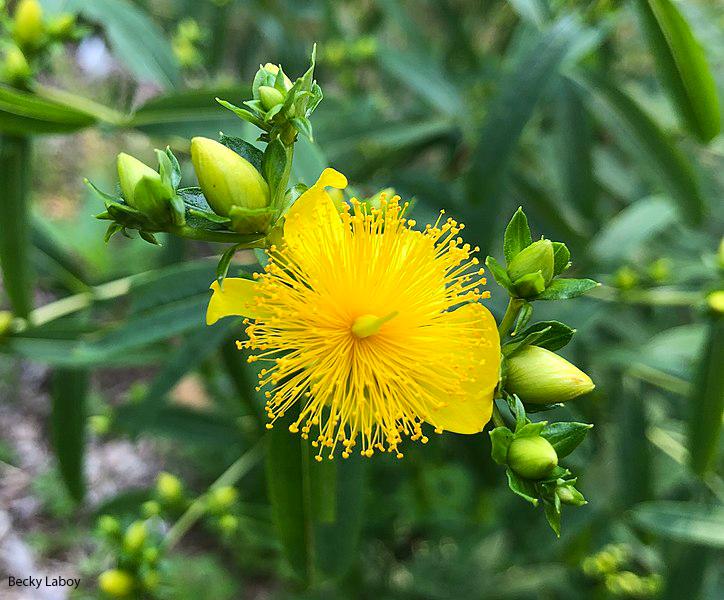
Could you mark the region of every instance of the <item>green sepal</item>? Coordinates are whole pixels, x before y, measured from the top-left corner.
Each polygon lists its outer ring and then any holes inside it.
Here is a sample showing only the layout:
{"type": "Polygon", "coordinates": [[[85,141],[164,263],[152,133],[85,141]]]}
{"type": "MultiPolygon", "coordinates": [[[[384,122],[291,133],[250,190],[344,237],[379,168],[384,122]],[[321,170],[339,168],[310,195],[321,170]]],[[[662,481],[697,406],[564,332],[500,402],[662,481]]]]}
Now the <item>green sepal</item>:
{"type": "Polygon", "coordinates": [[[557,495],[554,494],[552,500],[543,499],[544,512],[548,523],[558,538],[560,538],[561,530],[561,502],[557,495]]]}
{"type": "Polygon", "coordinates": [[[508,224],[505,231],[503,244],[505,257],[508,265],[517,254],[532,243],[532,238],[526,215],[520,206],[508,224]]]}
{"type": "Polygon", "coordinates": [[[554,253],[554,264],[553,273],[554,277],[557,276],[567,269],[570,265],[570,259],[571,255],[569,250],[565,244],[561,242],[552,242],[554,253]]]}
{"type": "Polygon", "coordinates": [[[516,494],[533,505],[537,507],[539,502],[534,484],[531,482],[518,476],[512,469],[506,467],[506,472],[509,488],[516,494]]]}
{"type": "Polygon", "coordinates": [[[222,254],[216,269],[216,281],[221,285],[227,274],[232,260],[234,256],[239,249],[241,245],[237,244],[230,247],[222,254]]]}
{"type": "Polygon", "coordinates": [[[231,229],[236,232],[241,234],[252,233],[260,233],[264,234],[268,232],[274,220],[276,212],[273,208],[258,208],[254,209],[236,206],[232,206],[229,212],[229,217],[231,221],[231,229]]]}
{"type": "Polygon", "coordinates": [[[593,425],[576,422],[557,422],[548,424],[543,429],[540,435],[548,440],[554,448],[561,459],[569,454],[582,442],[593,425]]]}
{"type": "Polygon", "coordinates": [[[520,338],[506,344],[501,349],[504,356],[508,358],[527,346],[532,345],[541,345],[537,343],[546,336],[551,329],[550,325],[545,328],[535,331],[526,330],[521,336],[520,338]]]}
{"type": "Polygon", "coordinates": [[[485,264],[495,280],[499,285],[508,291],[511,295],[516,296],[516,293],[512,283],[509,278],[507,272],[493,256],[487,256],[485,260],[485,264]]]}
{"type": "Polygon", "coordinates": [[[154,245],[161,246],[161,245],[153,234],[147,231],[139,230],[139,236],[145,241],[149,243],[154,245]]]}
{"type": "Polygon", "coordinates": [[[123,198],[119,195],[114,196],[107,193],[101,190],[92,182],[86,178],[82,181],[105,203],[109,202],[119,204],[124,204],[123,198]]]}
{"type": "Polygon", "coordinates": [[[543,421],[541,422],[533,422],[527,423],[521,427],[516,427],[515,436],[516,438],[521,437],[526,437],[539,436],[544,428],[547,424],[547,422],[543,421]]]}
{"type": "Polygon", "coordinates": [[[226,101],[216,97],[216,101],[221,105],[231,111],[239,117],[253,124],[263,130],[267,131],[269,128],[261,119],[248,110],[238,107],[226,101]]]}
{"type": "Polygon", "coordinates": [[[532,304],[524,300],[521,307],[516,323],[514,330],[511,335],[511,337],[516,337],[526,326],[529,322],[532,317],[533,309],[532,304]]]}
{"type": "Polygon", "coordinates": [[[506,427],[497,427],[489,432],[492,447],[491,450],[491,457],[498,465],[507,465],[507,456],[509,447],[513,439],[513,433],[506,427]]]}
{"type": "MultiPolygon", "coordinates": [[[[111,237],[123,229],[122,225],[116,222],[109,223],[109,225],[105,233],[104,238],[104,243],[108,243],[111,237]]],[[[95,218],[99,218],[98,216],[95,218]]]]}
{"type": "Polygon", "coordinates": [[[544,291],[534,298],[536,300],[564,300],[578,297],[584,294],[590,290],[600,285],[599,283],[590,279],[556,279],[550,283],[544,291]]]}
{"type": "Polygon", "coordinates": [[[545,278],[540,270],[535,272],[524,275],[513,282],[513,286],[516,296],[523,298],[532,298],[539,299],[538,297],[546,288],[545,278]]]}

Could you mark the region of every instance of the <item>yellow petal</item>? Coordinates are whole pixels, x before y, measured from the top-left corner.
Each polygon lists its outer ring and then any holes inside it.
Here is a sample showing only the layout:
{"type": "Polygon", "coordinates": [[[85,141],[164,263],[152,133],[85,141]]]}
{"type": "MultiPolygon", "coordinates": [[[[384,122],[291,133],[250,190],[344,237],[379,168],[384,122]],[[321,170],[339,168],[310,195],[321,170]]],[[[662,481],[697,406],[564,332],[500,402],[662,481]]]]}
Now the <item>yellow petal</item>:
{"type": "Polygon", "coordinates": [[[261,318],[265,313],[254,298],[258,292],[258,285],[255,281],[243,278],[225,278],[222,287],[215,280],[209,288],[214,290],[207,309],[206,320],[207,325],[212,325],[220,319],[229,316],[243,316],[253,318],[261,318]]]}
{"type": "Polygon", "coordinates": [[[439,398],[448,404],[435,411],[429,420],[434,426],[452,432],[464,434],[472,434],[480,432],[491,418],[494,391],[499,379],[500,361],[500,342],[495,319],[488,309],[476,303],[462,306],[450,314],[451,319],[461,319],[474,325],[470,335],[483,343],[475,348],[475,353],[466,359],[461,352],[461,359],[467,362],[459,366],[474,375],[474,379],[464,382],[461,399],[439,398]]]}
{"type": "Polygon", "coordinates": [[[284,237],[286,243],[294,253],[296,259],[298,254],[304,254],[306,249],[314,249],[318,247],[321,240],[340,241],[342,234],[342,224],[339,213],[325,187],[344,189],[347,185],[347,180],[344,175],[331,168],[327,168],[322,173],[317,182],[298,198],[285,216],[284,237]]]}

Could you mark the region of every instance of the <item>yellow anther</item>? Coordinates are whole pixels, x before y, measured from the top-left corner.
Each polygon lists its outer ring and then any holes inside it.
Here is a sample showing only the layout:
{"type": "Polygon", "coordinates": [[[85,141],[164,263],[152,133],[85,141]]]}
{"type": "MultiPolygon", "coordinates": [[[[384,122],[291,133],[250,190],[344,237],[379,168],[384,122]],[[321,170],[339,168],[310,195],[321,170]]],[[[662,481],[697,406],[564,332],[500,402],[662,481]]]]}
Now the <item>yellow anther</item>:
{"type": "Polygon", "coordinates": [[[383,324],[398,316],[399,311],[394,311],[383,317],[379,317],[373,314],[366,314],[359,317],[355,320],[352,326],[352,331],[355,336],[359,338],[365,338],[374,335],[378,333],[383,324]]]}

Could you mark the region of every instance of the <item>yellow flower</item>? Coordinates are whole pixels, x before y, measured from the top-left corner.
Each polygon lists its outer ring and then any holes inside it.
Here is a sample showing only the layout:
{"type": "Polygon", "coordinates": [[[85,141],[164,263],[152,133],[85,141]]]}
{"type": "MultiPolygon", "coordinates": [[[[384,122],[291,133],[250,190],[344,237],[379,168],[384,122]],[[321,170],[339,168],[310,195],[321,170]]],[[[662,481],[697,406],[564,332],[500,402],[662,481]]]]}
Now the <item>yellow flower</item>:
{"type": "Polygon", "coordinates": [[[420,232],[413,229],[416,223],[404,216],[408,204],[400,205],[398,197],[381,200],[381,208],[368,208],[355,200],[340,213],[324,187],[345,188],[347,178],[332,169],[326,169],[317,182],[295,202],[286,217],[283,247],[270,247],[268,267],[253,280],[226,278],[221,288],[215,281],[207,315],[209,325],[228,315],[246,315],[248,341],[237,345],[257,352],[248,359],[270,365],[260,371],[260,389],[268,385],[266,410],[272,424],[295,406],[299,412],[289,429],[309,439],[318,450],[318,461],[327,450],[331,459],[338,447],[346,459],[361,438],[360,453],[370,457],[376,450],[394,452],[399,458],[402,436],[428,442],[421,425],[428,423],[439,433],[444,430],[469,434],[480,432],[490,418],[500,365],[499,339],[494,318],[477,300],[490,296],[478,287],[485,282],[473,249],[458,236],[464,225],[440,218],[420,232]]]}

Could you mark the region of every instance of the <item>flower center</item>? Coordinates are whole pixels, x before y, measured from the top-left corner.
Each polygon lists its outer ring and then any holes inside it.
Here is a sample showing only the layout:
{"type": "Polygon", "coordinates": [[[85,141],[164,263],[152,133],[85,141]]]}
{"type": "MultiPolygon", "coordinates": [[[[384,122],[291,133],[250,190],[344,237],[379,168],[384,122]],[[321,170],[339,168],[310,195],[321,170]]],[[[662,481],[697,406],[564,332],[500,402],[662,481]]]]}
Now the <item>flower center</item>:
{"type": "Polygon", "coordinates": [[[377,334],[384,323],[389,321],[398,316],[399,311],[394,311],[382,317],[372,314],[365,314],[355,319],[355,320],[351,328],[353,334],[358,338],[365,338],[377,334]]]}

